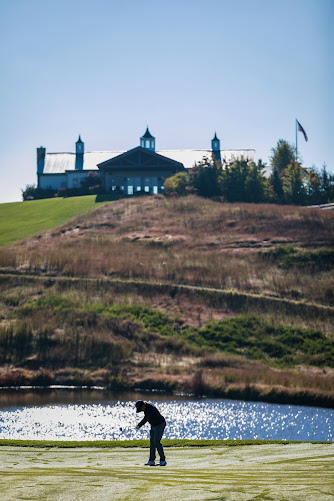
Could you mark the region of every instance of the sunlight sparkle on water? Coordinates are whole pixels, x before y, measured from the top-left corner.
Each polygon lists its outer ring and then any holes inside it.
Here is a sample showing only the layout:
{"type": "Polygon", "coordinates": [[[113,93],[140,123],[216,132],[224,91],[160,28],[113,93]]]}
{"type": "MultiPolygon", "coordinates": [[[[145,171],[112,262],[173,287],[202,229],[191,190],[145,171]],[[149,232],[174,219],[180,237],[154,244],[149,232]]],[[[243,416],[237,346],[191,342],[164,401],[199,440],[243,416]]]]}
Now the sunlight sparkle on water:
{"type": "MultiPolygon", "coordinates": [[[[291,440],[318,440],[333,441],[334,412],[332,410],[306,407],[275,405],[261,403],[220,400],[179,401],[156,401],[157,407],[166,418],[167,425],[164,437],[174,439],[264,439],[291,440]]],[[[136,415],[133,402],[115,402],[107,404],[58,405],[11,408],[0,411],[0,438],[13,439],[83,440],[120,440],[148,438],[149,425],[136,431],[135,426],[142,418],[143,414],[136,415]]]]}

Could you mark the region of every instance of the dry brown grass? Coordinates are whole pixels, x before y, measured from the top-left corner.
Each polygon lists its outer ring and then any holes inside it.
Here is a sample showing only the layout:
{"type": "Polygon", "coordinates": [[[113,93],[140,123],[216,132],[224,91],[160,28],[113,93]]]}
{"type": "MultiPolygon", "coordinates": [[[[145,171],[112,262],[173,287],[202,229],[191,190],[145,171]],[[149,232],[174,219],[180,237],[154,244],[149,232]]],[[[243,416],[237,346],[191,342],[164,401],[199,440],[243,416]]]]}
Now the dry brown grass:
{"type": "Polygon", "coordinates": [[[258,293],[330,304],[333,300],[334,274],[329,272],[310,275],[307,271],[278,269],[275,263],[264,262],[260,251],[280,245],[292,245],[296,248],[317,249],[321,247],[334,247],[334,214],[330,211],[317,211],[298,207],[267,205],[235,204],[223,204],[197,198],[193,196],[179,199],[165,199],[162,195],[148,198],[121,200],[98,209],[92,213],[79,217],[69,225],[0,251],[0,264],[2,268],[62,274],[76,276],[96,277],[100,276],[173,282],[258,293]]]}

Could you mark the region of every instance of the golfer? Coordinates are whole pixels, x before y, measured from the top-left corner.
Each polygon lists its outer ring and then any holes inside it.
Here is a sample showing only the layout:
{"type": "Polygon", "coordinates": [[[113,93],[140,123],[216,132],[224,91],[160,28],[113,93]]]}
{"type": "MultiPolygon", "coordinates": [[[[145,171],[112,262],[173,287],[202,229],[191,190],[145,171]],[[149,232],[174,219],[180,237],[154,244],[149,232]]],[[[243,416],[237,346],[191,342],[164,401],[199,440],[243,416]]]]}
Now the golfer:
{"type": "Polygon", "coordinates": [[[166,424],[165,418],[162,416],[156,407],[149,403],[140,400],[135,403],[137,413],[144,412],[144,418],[137,424],[136,428],[138,429],[142,427],[146,422],[149,422],[151,426],[150,437],[150,456],[148,461],[145,465],[151,466],[155,466],[156,451],[157,449],[160,457],[160,466],[164,466],[167,464],[165,458],[163,447],[161,443],[161,440],[166,424]]]}

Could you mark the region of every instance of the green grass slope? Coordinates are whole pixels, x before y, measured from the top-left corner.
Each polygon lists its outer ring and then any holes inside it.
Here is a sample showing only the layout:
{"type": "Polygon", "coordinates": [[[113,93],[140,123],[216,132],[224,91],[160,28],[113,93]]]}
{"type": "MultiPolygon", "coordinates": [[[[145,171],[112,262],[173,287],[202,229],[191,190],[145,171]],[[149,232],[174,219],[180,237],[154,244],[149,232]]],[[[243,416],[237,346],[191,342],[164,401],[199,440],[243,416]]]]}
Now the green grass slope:
{"type": "Polygon", "coordinates": [[[38,234],[44,231],[50,230],[65,223],[78,215],[91,211],[106,202],[96,202],[96,195],[87,196],[68,198],[64,199],[60,198],[56,198],[32,201],[10,203],[0,204],[0,246],[6,246],[21,240],[38,234]]]}

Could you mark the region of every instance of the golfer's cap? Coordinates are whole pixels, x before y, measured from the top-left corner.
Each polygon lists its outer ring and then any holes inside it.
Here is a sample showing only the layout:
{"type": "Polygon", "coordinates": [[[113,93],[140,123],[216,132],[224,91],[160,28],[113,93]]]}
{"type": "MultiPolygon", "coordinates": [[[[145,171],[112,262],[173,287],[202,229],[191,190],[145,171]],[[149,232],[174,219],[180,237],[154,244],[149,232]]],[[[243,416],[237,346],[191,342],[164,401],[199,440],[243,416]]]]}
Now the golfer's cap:
{"type": "Polygon", "coordinates": [[[137,413],[141,411],[144,404],[144,401],[140,400],[138,401],[137,401],[135,405],[136,407],[136,411],[137,413]]]}

